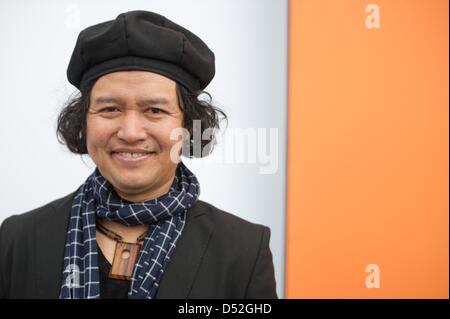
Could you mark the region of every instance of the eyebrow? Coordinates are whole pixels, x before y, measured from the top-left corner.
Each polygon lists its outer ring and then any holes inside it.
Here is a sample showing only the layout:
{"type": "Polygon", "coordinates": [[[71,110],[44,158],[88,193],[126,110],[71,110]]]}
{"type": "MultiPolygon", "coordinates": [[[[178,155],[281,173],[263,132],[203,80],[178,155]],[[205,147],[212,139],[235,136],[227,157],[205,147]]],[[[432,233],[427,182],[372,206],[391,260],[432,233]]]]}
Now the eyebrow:
{"type": "MultiPolygon", "coordinates": [[[[164,97],[160,97],[158,98],[153,98],[142,100],[138,102],[138,106],[143,107],[159,105],[168,105],[169,101],[165,98],[164,97]]],[[[118,98],[114,97],[99,97],[95,99],[95,104],[106,104],[113,103],[121,105],[125,105],[126,104],[123,99],[118,98]]]]}
{"type": "Polygon", "coordinates": [[[158,98],[153,98],[140,101],[137,104],[141,107],[151,106],[160,105],[168,105],[169,103],[169,102],[166,98],[160,97],[158,98]]]}
{"type": "Polygon", "coordinates": [[[99,97],[95,99],[95,104],[103,104],[114,103],[122,105],[125,104],[123,100],[118,98],[112,97],[99,97]]]}

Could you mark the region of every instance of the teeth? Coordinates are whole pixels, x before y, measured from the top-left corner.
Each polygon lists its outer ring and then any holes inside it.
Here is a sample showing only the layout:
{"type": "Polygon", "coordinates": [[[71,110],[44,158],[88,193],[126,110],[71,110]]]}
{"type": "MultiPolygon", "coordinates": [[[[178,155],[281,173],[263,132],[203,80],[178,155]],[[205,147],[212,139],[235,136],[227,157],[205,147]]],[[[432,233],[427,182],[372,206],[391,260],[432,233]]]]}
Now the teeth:
{"type": "Polygon", "coordinates": [[[148,153],[137,153],[123,152],[119,152],[117,153],[125,157],[135,158],[146,155],[148,153]]]}

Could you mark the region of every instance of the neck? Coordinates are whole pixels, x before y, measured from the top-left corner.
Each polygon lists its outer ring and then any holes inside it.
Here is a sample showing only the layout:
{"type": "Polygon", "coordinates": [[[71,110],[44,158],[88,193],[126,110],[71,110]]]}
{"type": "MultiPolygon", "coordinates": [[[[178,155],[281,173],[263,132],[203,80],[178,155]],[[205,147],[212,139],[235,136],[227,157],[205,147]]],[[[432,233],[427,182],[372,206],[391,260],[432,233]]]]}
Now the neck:
{"type": "Polygon", "coordinates": [[[157,198],[167,193],[169,190],[175,176],[175,172],[171,177],[167,179],[167,181],[157,189],[153,189],[141,191],[137,193],[128,192],[120,190],[115,188],[116,193],[122,198],[130,202],[142,202],[157,198]]]}

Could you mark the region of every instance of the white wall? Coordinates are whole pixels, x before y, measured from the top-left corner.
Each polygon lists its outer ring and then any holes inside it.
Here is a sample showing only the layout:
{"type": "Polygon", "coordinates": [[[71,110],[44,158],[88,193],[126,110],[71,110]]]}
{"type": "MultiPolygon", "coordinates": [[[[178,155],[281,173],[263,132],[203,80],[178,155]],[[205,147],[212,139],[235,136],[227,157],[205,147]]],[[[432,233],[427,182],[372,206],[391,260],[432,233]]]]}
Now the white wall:
{"type": "Polygon", "coordinates": [[[57,142],[55,132],[57,115],[63,103],[75,89],[66,80],[66,68],[79,31],[87,26],[114,18],[121,12],[140,9],[158,12],[200,36],[216,54],[216,77],[207,89],[229,116],[229,128],[278,128],[278,171],[274,174],[260,174],[260,163],[220,163],[221,156],[230,144],[227,135],[210,159],[185,160],[186,164],[196,173],[201,184],[201,198],[220,208],[253,222],[268,225],[272,231],[271,246],[274,256],[278,295],[283,298],[284,282],[285,221],[285,189],[287,82],[287,0],[204,0],[188,1],[178,0],[152,1],[148,0],[110,1],[32,1],[19,0],[0,3],[0,91],[1,101],[0,134],[1,162],[0,195],[1,202],[0,221],[11,215],[25,212],[74,191],[95,168],[89,158],[73,155],[57,142]]]}

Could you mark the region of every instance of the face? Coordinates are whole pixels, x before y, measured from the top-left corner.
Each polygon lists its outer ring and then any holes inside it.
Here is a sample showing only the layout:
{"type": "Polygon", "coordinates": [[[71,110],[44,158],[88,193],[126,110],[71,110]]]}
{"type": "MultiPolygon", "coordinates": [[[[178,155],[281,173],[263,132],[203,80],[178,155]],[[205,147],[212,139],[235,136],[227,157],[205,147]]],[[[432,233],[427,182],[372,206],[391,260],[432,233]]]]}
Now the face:
{"type": "Polygon", "coordinates": [[[102,174],[114,187],[119,196],[132,202],[148,200],[162,195],[167,192],[170,187],[174,177],[177,164],[170,159],[170,152],[173,146],[178,143],[179,139],[172,140],[170,136],[171,130],[183,127],[183,114],[179,105],[176,90],[176,82],[159,74],[143,71],[122,71],[107,74],[99,78],[94,85],[91,91],[89,108],[87,118],[86,141],[88,153],[102,174]]]}

